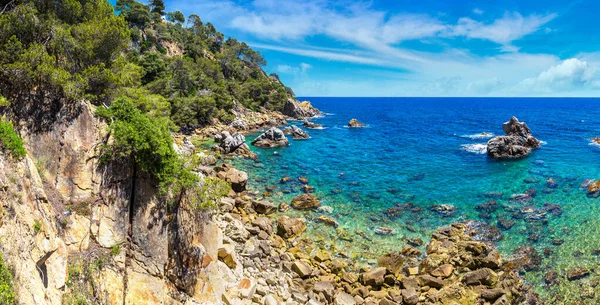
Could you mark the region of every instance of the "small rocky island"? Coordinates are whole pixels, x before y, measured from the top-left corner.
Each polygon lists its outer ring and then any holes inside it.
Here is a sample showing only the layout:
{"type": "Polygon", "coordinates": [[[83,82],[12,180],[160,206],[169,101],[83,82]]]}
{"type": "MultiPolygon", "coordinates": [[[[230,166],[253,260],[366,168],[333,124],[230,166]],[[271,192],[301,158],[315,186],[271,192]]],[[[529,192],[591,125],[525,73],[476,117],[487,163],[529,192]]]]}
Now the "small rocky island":
{"type": "Polygon", "coordinates": [[[533,136],[529,128],[525,122],[520,122],[514,115],[509,121],[504,123],[502,127],[506,135],[504,136],[497,136],[489,140],[487,144],[487,152],[488,156],[494,159],[516,159],[526,157],[534,149],[540,146],[540,141],[533,136]]]}
{"type": "Polygon", "coordinates": [[[365,124],[361,123],[361,122],[354,118],[350,120],[348,124],[348,127],[352,128],[356,128],[365,127],[365,124]]]}
{"type": "Polygon", "coordinates": [[[267,148],[271,148],[288,146],[289,142],[283,131],[276,127],[272,127],[260,135],[251,142],[251,144],[258,147],[267,148]]]}

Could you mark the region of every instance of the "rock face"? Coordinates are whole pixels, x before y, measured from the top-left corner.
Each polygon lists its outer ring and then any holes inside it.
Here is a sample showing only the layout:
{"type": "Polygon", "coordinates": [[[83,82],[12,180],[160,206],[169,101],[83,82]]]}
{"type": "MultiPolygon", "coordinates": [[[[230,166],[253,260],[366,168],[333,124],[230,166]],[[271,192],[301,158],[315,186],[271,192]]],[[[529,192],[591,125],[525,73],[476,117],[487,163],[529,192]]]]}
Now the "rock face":
{"type": "Polygon", "coordinates": [[[294,140],[295,139],[307,139],[310,137],[308,133],[298,127],[294,125],[292,125],[291,128],[291,134],[294,140]]]}
{"type": "Polygon", "coordinates": [[[291,98],[289,98],[286,102],[282,111],[283,114],[296,119],[302,119],[319,115],[320,111],[313,107],[310,103],[306,101],[301,103],[291,98]]]}
{"type": "Polygon", "coordinates": [[[487,144],[487,153],[489,157],[496,159],[515,159],[522,158],[530,154],[531,150],[540,146],[540,141],[533,137],[529,128],[524,122],[519,122],[517,118],[513,116],[509,121],[504,123],[502,127],[506,135],[504,136],[498,136],[489,140],[487,144]]]}
{"type": "Polygon", "coordinates": [[[348,127],[354,128],[365,127],[365,125],[357,120],[357,119],[354,118],[350,120],[348,124],[348,127]]]}
{"type": "Polygon", "coordinates": [[[288,140],[284,133],[278,128],[273,127],[268,130],[253,140],[252,144],[258,147],[266,148],[270,148],[288,146],[289,144],[288,140]]]}

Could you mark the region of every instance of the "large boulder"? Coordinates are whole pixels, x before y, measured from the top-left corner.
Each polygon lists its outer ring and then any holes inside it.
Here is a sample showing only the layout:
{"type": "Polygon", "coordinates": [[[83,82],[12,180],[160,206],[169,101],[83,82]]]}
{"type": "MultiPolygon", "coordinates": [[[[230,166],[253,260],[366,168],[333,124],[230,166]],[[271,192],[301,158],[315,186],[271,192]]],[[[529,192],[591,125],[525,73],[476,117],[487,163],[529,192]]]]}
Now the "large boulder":
{"type": "Polygon", "coordinates": [[[227,131],[223,131],[219,136],[215,136],[215,140],[220,140],[220,143],[221,142],[219,146],[222,148],[224,153],[229,154],[227,153],[232,153],[245,144],[245,136],[240,134],[238,134],[230,135],[227,131]]]}
{"type": "Polygon", "coordinates": [[[489,157],[496,159],[515,159],[527,156],[531,151],[531,150],[540,146],[540,141],[532,136],[531,132],[525,122],[519,122],[517,118],[513,116],[509,121],[503,124],[503,130],[506,135],[504,136],[498,136],[489,140],[487,144],[487,153],[489,157]]]}
{"type": "Polygon", "coordinates": [[[307,139],[310,137],[309,134],[300,128],[294,125],[292,125],[291,128],[291,134],[294,140],[295,139],[307,139]]]}
{"type": "Polygon", "coordinates": [[[299,218],[293,219],[287,216],[280,216],[277,220],[277,229],[276,233],[280,236],[287,239],[295,237],[303,233],[306,229],[306,225],[304,220],[299,218]]]}
{"type": "Polygon", "coordinates": [[[231,183],[232,189],[236,192],[242,192],[246,189],[246,185],[248,180],[248,176],[246,172],[235,169],[234,167],[226,163],[222,165],[215,168],[217,171],[217,175],[219,178],[231,183]]]}
{"type": "Polygon", "coordinates": [[[252,144],[258,147],[269,148],[288,146],[289,144],[288,140],[283,131],[275,127],[273,127],[268,130],[253,140],[251,144],[252,144]]]}

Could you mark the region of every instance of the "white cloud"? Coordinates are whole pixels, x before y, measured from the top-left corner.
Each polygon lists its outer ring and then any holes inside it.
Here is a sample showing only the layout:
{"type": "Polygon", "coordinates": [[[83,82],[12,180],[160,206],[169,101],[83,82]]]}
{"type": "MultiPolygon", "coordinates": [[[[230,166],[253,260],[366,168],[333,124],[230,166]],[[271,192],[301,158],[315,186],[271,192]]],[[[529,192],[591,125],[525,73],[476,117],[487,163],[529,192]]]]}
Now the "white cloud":
{"type": "Polygon", "coordinates": [[[544,25],[557,17],[557,14],[538,15],[534,14],[524,17],[519,12],[506,12],[502,18],[494,20],[493,22],[488,24],[465,17],[459,19],[457,24],[448,35],[453,36],[464,36],[468,38],[489,40],[502,45],[510,45],[513,41],[518,40],[527,35],[536,32],[544,25]]]}
{"type": "Polygon", "coordinates": [[[313,67],[309,64],[305,63],[301,63],[298,67],[293,67],[289,65],[277,65],[274,70],[276,73],[285,74],[290,74],[294,75],[303,74],[307,73],[310,68],[312,68],[313,67]]]}
{"type": "Polygon", "coordinates": [[[473,9],[473,13],[478,15],[482,15],[484,12],[484,11],[478,8],[474,8],[476,9],[473,9]]]}
{"type": "Polygon", "coordinates": [[[597,75],[598,70],[597,66],[589,64],[588,62],[575,58],[571,58],[553,66],[542,72],[536,77],[524,79],[512,89],[517,92],[541,93],[568,92],[573,90],[590,89],[596,89],[599,82],[597,75]]]}

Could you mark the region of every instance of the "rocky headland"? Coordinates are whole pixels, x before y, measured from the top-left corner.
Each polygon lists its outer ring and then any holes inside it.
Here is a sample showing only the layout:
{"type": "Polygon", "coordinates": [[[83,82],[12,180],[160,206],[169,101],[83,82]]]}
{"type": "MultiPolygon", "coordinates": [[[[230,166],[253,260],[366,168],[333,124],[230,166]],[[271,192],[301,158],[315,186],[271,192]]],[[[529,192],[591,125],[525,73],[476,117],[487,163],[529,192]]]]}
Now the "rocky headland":
{"type": "Polygon", "coordinates": [[[494,159],[516,159],[525,157],[529,155],[531,151],[541,145],[540,141],[533,136],[530,130],[525,122],[520,122],[514,115],[509,121],[504,123],[502,126],[505,136],[496,136],[489,140],[487,144],[487,152],[488,156],[494,159]]]}

